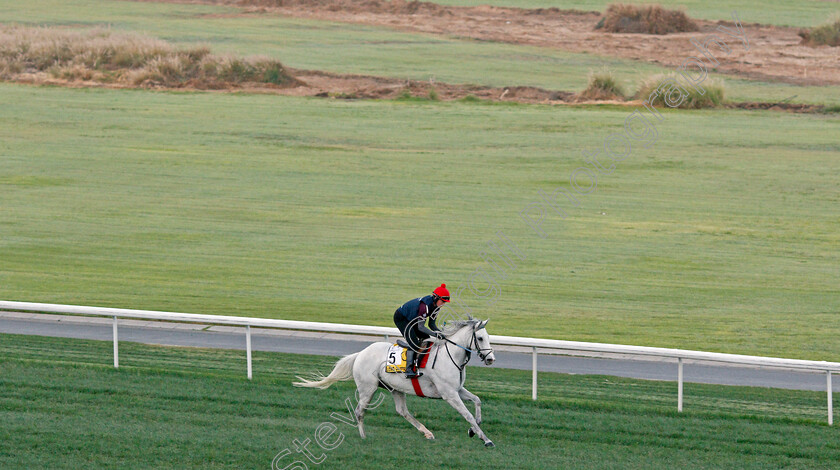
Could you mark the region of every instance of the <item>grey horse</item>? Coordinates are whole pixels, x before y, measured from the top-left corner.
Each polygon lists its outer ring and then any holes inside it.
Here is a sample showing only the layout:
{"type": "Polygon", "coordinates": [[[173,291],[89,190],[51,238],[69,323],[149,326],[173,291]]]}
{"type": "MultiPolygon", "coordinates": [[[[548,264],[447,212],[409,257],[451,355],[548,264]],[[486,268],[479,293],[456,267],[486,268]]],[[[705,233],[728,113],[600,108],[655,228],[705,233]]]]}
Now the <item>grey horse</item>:
{"type": "MultiPolygon", "coordinates": [[[[431,398],[439,398],[444,400],[459,412],[470,425],[469,436],[478,435],[487,447],[494,447],[493,443],[480,428],[481,418],[481,402],[478,397],[464,388],[465,376],[465,367],[472,354],[477,354],[486,365],[491,365],[495,358],[485,326],[489,322],[470,318],[449,323],[444,329],[445,338],[428,340],[432,344],[424,374],[418,380],[422,395],[431,398]],[[473,401],[475,408],[475,417],[470,413],[463,400],[473,401]]],[[[390,390],[394,398],[396,411],[424,434],[427,439],[434,439],[434,435],[408,411],[406,404],[406,394],[417,395],[411,381],[401,373],[385,373],[386,359],[391,343],[378,341],[359,352],[344,357],[338,361],[329,375],[318,380],[310,380],[300,377],[295,386],[325,389],[336,382],[354,379],[357,387],[358,401],[355,413],[361,438],[365,438],[363,420],[365,411],[378,387],[390,390]]]]}

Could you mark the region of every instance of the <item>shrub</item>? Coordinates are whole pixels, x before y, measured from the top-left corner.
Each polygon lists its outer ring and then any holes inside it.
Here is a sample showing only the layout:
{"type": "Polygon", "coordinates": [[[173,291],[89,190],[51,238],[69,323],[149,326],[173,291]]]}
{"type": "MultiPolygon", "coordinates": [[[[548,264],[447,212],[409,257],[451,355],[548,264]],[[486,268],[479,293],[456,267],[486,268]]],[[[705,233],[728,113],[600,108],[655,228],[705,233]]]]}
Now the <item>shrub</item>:
{"type": "Polygon", "coordinates": [[[590,73],[588,87],[576,96],[578,100],[624,100],[626,95],[611,72],[605,70],[597,73],[590,73]]]}
{"type": "Polygon", "coordinates": [[[636,95],[637,100],[650,100],[651,105],[662,107],[666,106],[675,108],[690,109],[713,108],[721,105],[725,98],[725,87],[722,81],[714,79],[706,79],[700,85],[704,91],[703,95],[692,86],[687,86],[678,80],[675,74],[657,75],[648,78],[641,85],[636,95]]]}
{"type": "Polygon", "coordinates": [[[807,30],[800,30],[798,34],[802,39],[801,44],[813,46],[824,45],[840,47],[840,16],[833,21],[807,30]]]}
{"type": "Polygon", "coordinates": [[[257,69],[262,70],[262,82],[278,85],[286,85],[294,82],[294,80],[289,73],[288,73],[280,62],[271,60],[265,60],[267,61],[262,61],[256,64],[257,69]]]}
{"type": "Polygon", "coordinates": [[[682,32],[699,31],[698,27],[683,11],[667,10],[658,5],[638,6],[626,4],[613,4],[608,6],[603,18],[596,28],[602,27],[606,32],[621,33],[666,34],[674,32],[682,32]]]}
{"type": "Polygon", "coordinates": [[[200,88],[221,88],[251,82],[287,86],[299,83],[278,61],[264,58],[244,58],[212,55],[210,49],[203,46],[184,49],[177,49],[162,41],[137,35],[116,33],[100,29],[73,31],[61,29],[0,25],[0,78],[9,79],[21,73],[47,72],[53,76],[67,80],[94,80],[102,82],[119,82],[137,85],[179,87],[188,85],[200,88]]]}

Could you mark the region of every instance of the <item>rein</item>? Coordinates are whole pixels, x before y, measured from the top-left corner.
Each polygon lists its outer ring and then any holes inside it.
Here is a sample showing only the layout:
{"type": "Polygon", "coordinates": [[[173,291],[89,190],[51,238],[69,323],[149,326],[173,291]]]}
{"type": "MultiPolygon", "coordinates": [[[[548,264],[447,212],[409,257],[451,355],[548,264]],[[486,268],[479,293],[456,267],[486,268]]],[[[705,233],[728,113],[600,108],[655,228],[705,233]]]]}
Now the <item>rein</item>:
{"type": "MultiPolygon", "coordinates": [[[[477,353],[481,360],[484,361],[489,354],[493,351],[491,347],[486,355],[481,352],[486,349],[478,348],[474,350],[472,348],[473,344],[478,345],[478,343],[475,330],[473,330],[469,348],[462,346],[458,344],[446,337],[441,338],[445,341],[444,345],[447,353],[451,361],[459,371],[463,371],[464,368],[471,359],[472,353],[477,353]],[[466,354],[464,362],[460,366],[457,364],[452,356],[448,346],[450,344],[451,344],[465,350],[466,354]]],[[[434,368],[437,358],[437,353],[436,353],[432,368],[434,368]]],[[[439,352],[440,347],[438,344],[437,351],[439,352]]]]}

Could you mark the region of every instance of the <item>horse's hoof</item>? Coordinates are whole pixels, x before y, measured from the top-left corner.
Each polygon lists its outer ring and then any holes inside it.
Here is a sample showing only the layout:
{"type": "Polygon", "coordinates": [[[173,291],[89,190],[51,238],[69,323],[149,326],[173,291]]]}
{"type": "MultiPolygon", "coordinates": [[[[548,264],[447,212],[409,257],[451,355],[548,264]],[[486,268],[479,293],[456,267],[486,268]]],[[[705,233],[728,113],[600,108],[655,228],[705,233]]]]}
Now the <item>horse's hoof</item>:
{"type": "Polygon", "coordinates": [[[425,435],[426,439],[429,440],[435,440],[435,439],[434,435],[430,433],[430,434],[425,435]]]}
{"type": "Polygon", "coordinates": [[[471,439],[473,437],[477,434],[471,429],[473,428],[469,428],[468,430],[468,434],[471,439]]]}
{"type": "Polygon", "coordinates": [[[491,441],[489,441],[485,443],[485,447],[492,448],[496,447],[495,446],[495,444],[491,441]]]}

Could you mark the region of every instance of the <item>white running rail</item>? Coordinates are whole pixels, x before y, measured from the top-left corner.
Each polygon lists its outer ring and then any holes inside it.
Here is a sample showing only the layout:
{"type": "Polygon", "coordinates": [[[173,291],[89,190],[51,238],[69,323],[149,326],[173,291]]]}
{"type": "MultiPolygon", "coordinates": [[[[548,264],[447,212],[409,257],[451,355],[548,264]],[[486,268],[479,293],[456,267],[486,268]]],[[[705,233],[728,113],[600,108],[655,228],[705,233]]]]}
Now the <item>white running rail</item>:
{"type": "MultiPolygon", "coordinates": [[[[574,351],[577,356],[589,353],[604,353],[646,357],[668,358],[676,360],[678,388],[678,412],[683,410],[683,364],[685,360],[706,361],[749,367],[768,367],[789,369],[815,373],[824,373],[826,377],[828,417],[828,424],[833,426],[832,373],[840,372],[840,363],[741,355],[661,348],[516,337],[491,335],[492,344],[527,347],[532,349],[532,399],[537,400],[537,349],[550,349],[561,355],[563,351],[574,351]]],[[[5,301],[0,301],[0,310],[36,312],[73,315],[113,317],[114,367],[119,367],[118,352],[118,318],[168,321],[173,322],[245,326],[246,336],[247,377],[252,378],[251,349],[251,327],[257,327],[357,334],[390,337],[402,337],[397,328],[329,323],[255,318],[247,317],[210,315],[66,305],[5,301]]]]}

